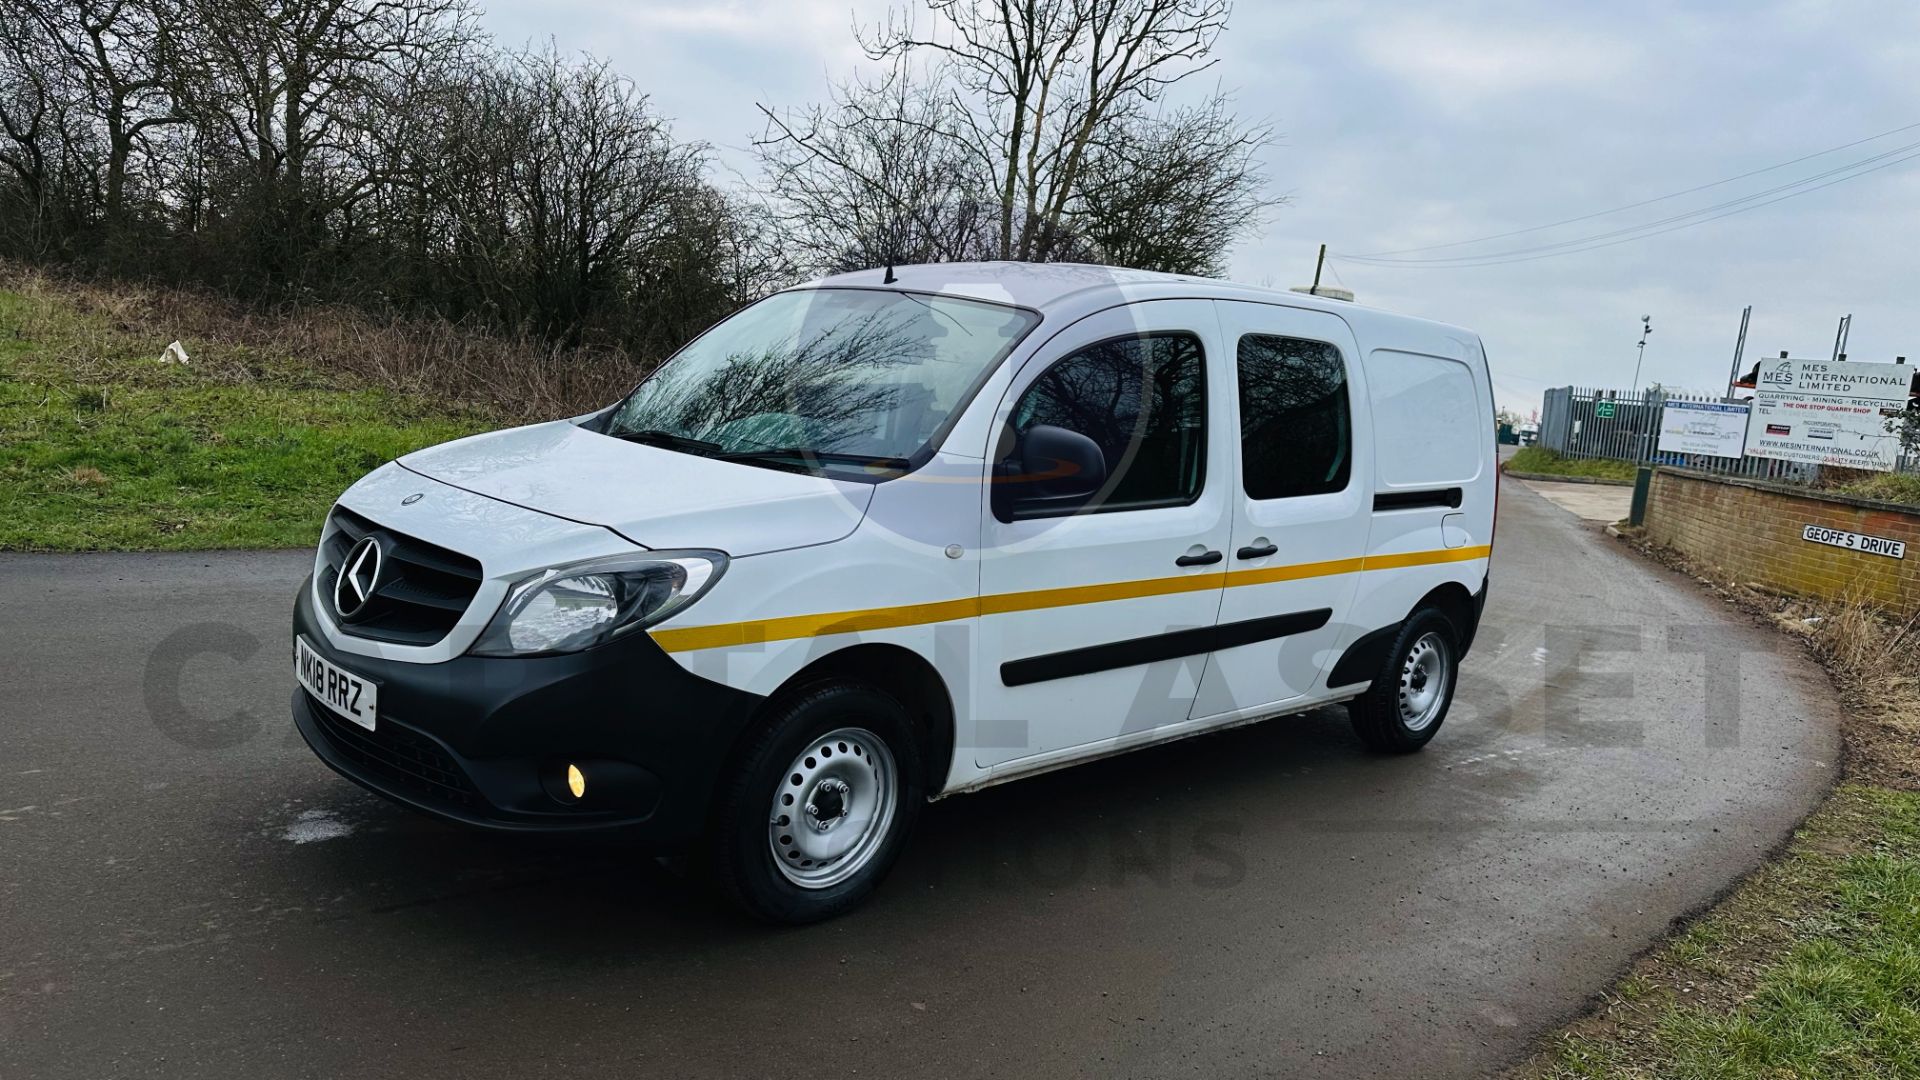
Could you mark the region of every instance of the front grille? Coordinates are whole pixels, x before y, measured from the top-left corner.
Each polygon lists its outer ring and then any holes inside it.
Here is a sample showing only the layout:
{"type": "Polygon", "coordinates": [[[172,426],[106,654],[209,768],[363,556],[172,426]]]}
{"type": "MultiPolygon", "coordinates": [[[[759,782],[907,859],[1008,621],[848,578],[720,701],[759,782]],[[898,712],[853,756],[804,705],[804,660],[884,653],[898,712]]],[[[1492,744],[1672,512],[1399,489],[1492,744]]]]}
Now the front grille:
{"type": "Polygon", "coordinates": [[[386,720],[380,720],[376,730],[370,731],[342,718],[316,703],[309,709],[332,745],[341,755],[373,775],[397,786],[461,808],[478,808],[482,803],[469,777],[441,747],[431,739],[386,720]]]}
{"type": "Polygon", "coordinates": [[[457,626],[483,581],[481,564],[472,558],[379,525],[343,507],[334,508],[322,544],[318,594],[343,632],[364,638],[404,645],[432,645],[443,639],[457,626]],[[380,541],[383,567],[372,598],[350,618],[342,616],[335,602],[335,588],[344,563],[354,546],[370,534],[380,541]]]}

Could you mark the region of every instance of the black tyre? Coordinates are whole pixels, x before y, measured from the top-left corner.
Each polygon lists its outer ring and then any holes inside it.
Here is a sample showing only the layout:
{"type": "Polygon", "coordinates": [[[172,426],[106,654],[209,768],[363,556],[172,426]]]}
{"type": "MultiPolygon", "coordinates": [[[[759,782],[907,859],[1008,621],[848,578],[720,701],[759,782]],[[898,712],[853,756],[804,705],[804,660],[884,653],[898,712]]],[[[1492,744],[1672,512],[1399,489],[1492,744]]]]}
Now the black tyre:
{"type": "Polygon", "coordinates": [[[1459,649],[1457,632],[1452,622],[1438,610],[1428,609],[1416,612],[1401,629],[1367,692],[1347,704],[1354,730],[1370,750],[1382,753],[1408,753],[1419,750],[1434,737],[1447,715],[1457,682],[1459,649]]]}
{"type": "Polygon", "coordinates": [[[808,686],[778,704],[723,784],[708,845],[713,874],[722,893],[753,916],[775,923],[805,924],[839,915],[860,904],[891,868],[925,798],[919,747],[908,712],[895,698],[875,688],[834,680],[808,686]]]}

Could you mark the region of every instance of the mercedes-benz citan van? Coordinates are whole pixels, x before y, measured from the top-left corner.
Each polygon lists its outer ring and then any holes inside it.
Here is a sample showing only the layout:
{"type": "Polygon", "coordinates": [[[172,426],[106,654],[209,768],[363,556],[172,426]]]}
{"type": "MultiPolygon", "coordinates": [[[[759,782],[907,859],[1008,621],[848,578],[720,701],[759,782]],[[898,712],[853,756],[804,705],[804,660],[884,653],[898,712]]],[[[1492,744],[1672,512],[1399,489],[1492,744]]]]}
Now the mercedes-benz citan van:
{"type": "Polygon", "coordinates": [[[1359,740],[1378,752],[1416,751],[1442,726],[1485,600],[1497,484],[1492,394],[1481,342],[1472,332],[1337,301],[1179,276],[1070,265],[949,264],[839,275],[766,297],[703,333],[616,404],[587,416],[479,435],[406,455],[357,481],[333,507],[294,612],[295,724],[323,762],[380,795],[446,819],[507,831],[627,830],[650,851],[694,855],[732,899],[761,918],[801,923],[855,906],[887,873],[925,801],[1156,743],[1345,701],[1359,740]]]}

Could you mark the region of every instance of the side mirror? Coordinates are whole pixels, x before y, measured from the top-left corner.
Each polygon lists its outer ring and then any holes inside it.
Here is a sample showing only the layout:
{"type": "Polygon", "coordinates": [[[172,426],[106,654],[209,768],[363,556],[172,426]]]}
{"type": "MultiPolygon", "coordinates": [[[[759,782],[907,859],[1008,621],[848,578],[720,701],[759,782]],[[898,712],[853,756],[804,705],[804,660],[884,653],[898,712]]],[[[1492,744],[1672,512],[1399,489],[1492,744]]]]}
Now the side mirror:
{"type": "Polygon", "coordinates": [[[1037,425],[1029,429],[996,471],[994,503],[997,514],[1005,520],[1069,512],[1079,507],[1104,487],[1108,478],[1105,457],[1096,441],[1077,431],[1050,425],[1037,425]]]}

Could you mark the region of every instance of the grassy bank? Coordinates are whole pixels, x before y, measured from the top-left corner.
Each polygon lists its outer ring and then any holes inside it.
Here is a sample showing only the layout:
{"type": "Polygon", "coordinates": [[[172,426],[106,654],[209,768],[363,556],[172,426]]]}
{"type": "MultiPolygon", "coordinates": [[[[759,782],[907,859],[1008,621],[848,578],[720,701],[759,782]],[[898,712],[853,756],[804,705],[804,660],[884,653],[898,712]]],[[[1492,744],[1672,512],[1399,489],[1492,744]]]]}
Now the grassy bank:
{"type": "Polygon", "coordinates": [[[200,291],[66,281],[0,262],[0,506],[0,552],[283,547],[311,544],[331,499],[367,470],[410,450],[482,430],[578,414],[615,399],[637,381],[645,366],[615,349],[561,347],[535,339],[478,334],[441,321],[384,319],[355,309],[315,307],[265,313],[200,291]],[[185,365],[161,359],[175,339],[189,354],[185,365]]]}
{"type": "Polygon", "coordinates": [[[1883,1078],[1920,1076],[1920,793],[1850,784],[1840,789],[1800,831],[1786,855],[1757,874],[1723,904],[1695,922],[1615,987],[1601,1012],[1567,1031],[1533,1074],[1552,1077],[1846,1077],[1883,1078]]]}
{"type": "Polygon", "coordinates": [[[1518,1075],[1559,1078],[1920,1077],[1920,663],[1914,649],[1920,626],[1859,605],[1812,606],[1733,588],[1721,592],[1805,643],[1828,669],[1847,707],[1845,781],[1797,833],[1785,854],[1740,885],[1730,897],[1645,957],[1609,992],[1599,1010],[1554,1038],[1518,1075]]]}
{"type": "Polygon", "coordinates": [[[1920,505],[1920,477],[1912,474],[1888,472],[1851,476],[1827,488],[1835,493],[1885,502],[1909,505],[1920,505]]]}
{"type": "Polygon", "coordinates": [[[500,411],[478,403],[451,403],[419,392],[378,385],[360,372],[328,369],[286,350],[179,332],[176,326],[129,311],[100,310],[86,291],[12,274],[0,286],[0,505],[0,551],[130,550],[302,546],[313,542],[326,509],[338,492],[367,470],[404,452],[502,423],[500,411]],[[190,356],[186,365],[162,361],[163,350],[181,336],[190,356]]]}
{"type": "Polygon", "coordinates": [[[1635,472],[1635,466],[1627,462],[1604,459],[1566,458],[1555,452],[1538,446],[1520,448],[1507,463],[1507,468],[1513,472],[1632,482],[1635,472]]]}

